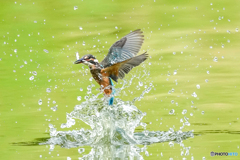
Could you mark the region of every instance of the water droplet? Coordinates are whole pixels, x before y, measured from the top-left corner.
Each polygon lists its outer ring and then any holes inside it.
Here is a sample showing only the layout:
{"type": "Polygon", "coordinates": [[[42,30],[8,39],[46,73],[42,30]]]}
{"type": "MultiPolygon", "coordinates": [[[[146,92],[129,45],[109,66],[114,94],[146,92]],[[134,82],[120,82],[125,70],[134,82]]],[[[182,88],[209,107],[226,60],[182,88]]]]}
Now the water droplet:
{"type": "Polygon", "coordinates": [[[149,156],[149,152],[147,151],[145,151],[145,155],[148,156],[149,156]]]}
{"type": "Polygon", "coordinates": [[[45,53],[49,53],[49,51],[45,49],[43,50],[45,53]]]}
{"type": "Polygon", "coordinates": [[[173,55],[176,55],[176,52],[173,52],[173,55]]]}
{"type": "Polygon", "coordinates": [[[173,75],[176,75],[177,74],[177,70],[174,70],[173,75]]]}
{"type": "Polygon", "coordinates": [[[42,99],[39,99],[38,104],[41,105],[42,105],[42,99]]]}
{"type": "Polygon", "coordinates": [[[173,142],[169,142],[169,146],[172,147],[174,146],[174,143],[173,142]]]}
{"type": "Polygon", "coordinates": [[[200,85],[198,84],[196,85],[197,89],[200,89],[200,85]]]}
{"type": "Polygon", "coordinates": [[[14,49],[14,52],[17,53],[17,49],[14,49]]]}
{"type": "Polygon", "coordinates": [[[190,126],[190,123],[188,121],[184,123],[184,125],[189,126],[190,126]]]}
{"type": "Polygon", "coordinates": [[[67,124],[66,123],[62,123],[60,127],[62,128],[66,128],[67,126],[67,124]]]}
{"type": "Polygon", "coordinates": [[[205,79],[206,84],[209,80],[207,79],[205,79]]]}
{"type": "Polygon", "coordinates": [[[174,100],[171,100],[172,105],[174,102],[174,100]]]}
{"type": "Polygon", "coordinates": [[[185,108],[182,112],[183,115],[187,113],[187,110],[185,108]]]}
{"type": "Polygon", "coordinates": [[[28,79],[30,80],[34,80],[34,76],[32,76],[28,79]]]}
{"type": "Polygon", "coordinates": [[[140,126],[142,126],[142,127],[146,128],[147,124],[143,122],[140,122],[140,126]]]}
{"type": "Polygon", "coordinates": [[[190,116],[193,116],[193,113],[190,113],[190,116]]]}
{"type": "Polygon", "coordinates": [[[230,40],[228,38],[227,42],[230,43],[230,40]]]}
{"type": "Polygon", "coordinates": [[[85,46],[85,42],[83,41],[82,45],[85,46]]]}
{"type": "Polygon", "coordinates": [[[143,86],[143,82],[140,82],[139,80],[139,86],[143,86]]]}
{"type": "Polygon", "coordinates": [[[224,59],[224,56],[222,56],[222,59],[224,59]]]}
{"type": "Polygon", "coordinates": [[[214,47],[211,46],[208,48],[212,49],[214,47]]]}
{"type": "Polygon", "coordinates": [[[203,116],[205,112],[203,111],[201,113],[203,116]]]}
{"type": "Polygon", "coordinates": [[[218,58],[216,57],[214,57],[213,61],[216,62],[218,62],[218,58]]]}
{"type": "Polygon", "coordinates": [[[79,29],[82,30],[84,29],[80,26],[79,29]]]}
{"type": "Polygon", "coordinates": [[[67,160],[71,160],[71,157],[67,157],[67,160]]]}
{"type": "MultiPolygon", "coordinates": [[[[181,151],[180,155],[183,156],[184,155],[184,151],[181,151]]],[[[184,157],[183,160],[185,159],[184,157]]]]}
{"type": "Polygon", "coordinates": [[[197,43],[197,39],[195,39],[194,42],[197,43]]]}
{"type": "Polygon", "coordinates": [[[77,10],[78,8],[78,6],[74,6],[74,10],[77,10]]]}
{"type": "Polygon", "coordinates": [[[115,25],[115,29],[118,29],[117,25],[116,27],[115,25]]]}
{"type": "Polygon", "coordinates": [[[55,145],[51,144],[49,148],[49,151],[53,151],[55,147],[55,145]]]}
{"type": "Polygon", "coordinates": [[[207,74],[210,74],[209,70],[208,72],[207,70],[207,74]]]}
{"type": "Polygon", "coordinates": [[[192,96],[196,98],[197,96],[198,95],[194,92],[193,91],[192,96]]]}
{"type": "Polygon", "coordinates": [[[224,48],[224,44],[223,43],[221,47],[224,48]]]}
{"type": "Polygon", "coordinates": [[[235,30],[237,33],[239,31],[237,27],[235,30]]]}
{"type": "Polygon", "coordinates": [[[80,91],[83,91],[82,87],[81,89],[80,87],[80,91]]]}
{"type": "Polygon", "coordinates": [[[78,96],[77,99],[79,101],[81,101],[81,96],[78,96]]]}
{"type": "Polygon", "coordinates": [[[48,88],[47,87],[46,92],[50,93],[52,91],[50,90],[52,89],[48,88]]]}
{"type": "Polygon", "coordinates": [[[202,157],[202,160],[206,160],[206,158],[204,157],[202,157]]]}
{"type": "Polygon", "coordinates": [[[34,71],[31,73],[36,76],[38,74],[36,73],[38,72],[34,71]]]}
{"type": "Polygon", "coordinates": [[[170,116],[171,115],[175,113],[175,110],[173,109],[169,111],[170,116]]]}
{"type": "Polygon", "coordinates": [[[50,108],[52,109],[51,110],[55,111],[53,112],[57,111],[57,107],[55,106],[50,108]]]}
{"type": "Polygon", "coordinates": [[[174,131],[174,129],[173,128],[169,128],[168,134],[169,133],[173,133],[174,131]]]}
{"type": "Polygon", "coordinates": [[[149,66],[150,65],[153,63],[149,62],[149,66]]]}
{"type": "Polygon", "coordinates": [[[79,148],[78,151],[80,154],[86,151],[85,150],[84,148],[83,148],[79,148]]]}
{"type": "Polygon", "coordinates": [[[91,88],[91,85],[88,85],[87,90],[91,90],[92,86],[91,88]]]}

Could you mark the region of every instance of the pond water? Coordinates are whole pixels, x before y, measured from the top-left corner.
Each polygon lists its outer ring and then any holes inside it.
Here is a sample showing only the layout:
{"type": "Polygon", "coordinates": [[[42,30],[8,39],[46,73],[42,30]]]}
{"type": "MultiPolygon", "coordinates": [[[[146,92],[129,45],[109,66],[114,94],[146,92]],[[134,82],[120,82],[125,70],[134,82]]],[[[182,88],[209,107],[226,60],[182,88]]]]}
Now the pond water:
{"type": "Polygon", "coordinates": [[[240,121],[240,105],[239,30],[240,25],[239,20],[240,1],[235,0],[231,1],[196,1],[138,0],[128,1],[108,0],[90,1],[80,0],[64,1],[20,0],[18,1],[0,1],[0,8],[0,33],[1,37],[0,64],[0,159],[10,160],[17,159],[31,160],[36,159],[144,159],[148,160],[165,159],[173,160],[178,159],[239,159],[240,149],[240,121]],[[92,77],[87,66],[72,64],[76,59],[75,55],[78,51],[80,57],[86,54],[93,54],[100,62],[104,57],[112,44],[130,32],[137,29],[142,29],[144,36],[144,42],[139,54],[148,51],[149,57],[144,63],[134,69],[122,80],[115,84],[116,93],[113,106],[109,106],[92,77]],[[234,153],[230,156],[211,156],[211,152],[223,152],[234,153]]]}

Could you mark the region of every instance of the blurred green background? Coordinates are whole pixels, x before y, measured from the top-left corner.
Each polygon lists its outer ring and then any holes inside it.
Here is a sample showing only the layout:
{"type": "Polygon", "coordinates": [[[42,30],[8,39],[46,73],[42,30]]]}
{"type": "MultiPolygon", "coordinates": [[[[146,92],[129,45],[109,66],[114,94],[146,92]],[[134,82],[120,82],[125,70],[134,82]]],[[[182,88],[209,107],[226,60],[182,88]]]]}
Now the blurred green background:
{"type": "MultiPolygon", "coordinates": [[[[180,119],[184,117],[182,113],[183,109],[187,110],[185,116],[189,117],[190,126],[185,127],[183,131],[194,130],[195,137],[182,141],[186,147],[191,147],[189,155],[181,155],[182,148],[177,143],[172,148],[167,143],[159,143],[148,146],[149,157],[142,153],[143,157],[150,160],[161,159],[204,159],[239,159],[240,154],[236,157],[210,157],[210,152],[240,152],[240,125],[239,121],[240,115],[240,99],[239,34],[240,0],[214,0],[210,1],[182,0],[75,0],[14,0],[0,2],[0,114],[0,159],[10,160],[19,159],[29,160],[34,159],[52,159],[66,159],[70,157],[74,159],[83,156],[77,152],[77,148],[67,149],[56,146],[53,152],[49,152],[49,146],[39,146],[38,143],[49,137],[48,124],[53,124],[61,131],[60,124],[66,122],[66,113],[72,111],[75,105],[81,103],[77,100],[77,96],[81,96],[83,101],[89,84],[95,84],[98,89],[96,82],[89,81],[90,75],[86,66],[78,65],[72,65],[76,58],[74,53],[79,52],[80,56],[90,53],[94,55],[101,61],[111,45],[123,36],[136,29],[142,29],[145,36],[145,41],[140,52],[148,51],[150,57],[142,66],[135,69],[125,79],[129,79],[135,74],[143,73],[144,66],[150,74],[148,78],[143,78],[144,86],[152,82],[155,88],[140,101],[135,103],[140,110],[147,113],[142,122],[148,123],[147,130],[152,131],[167,131],[170,127],[177,131],[181,125],[180,119]],[[50,108],[57,105],[58,110],[54,112],[50,108]],[[28,79],[33,76],[33,71],[37,72],[33,80],[28,79]],[[171,109],[176,110],[173,115],[168,114],[171,109]],[[46,92],[47,87],[51,89],[50,93],[46,92]],[[42,105],[37,104],[41,98],[42,105]]],[[[140,95],[143,90],[135,90],[140,80],[135,80],[130,89],[126,89],[127,96],[121,96],[125,100],[131,100],[135,97],[140,95]],[[129,93],[134,90],[134,94],[129,93]]],[[[90,128],[79,121],[75,129],[90,128]]],[[[86,155],[92,147],[86,147],[86,155]]],[[[94,93],[100,92],[94,89],[94,93]]]]}

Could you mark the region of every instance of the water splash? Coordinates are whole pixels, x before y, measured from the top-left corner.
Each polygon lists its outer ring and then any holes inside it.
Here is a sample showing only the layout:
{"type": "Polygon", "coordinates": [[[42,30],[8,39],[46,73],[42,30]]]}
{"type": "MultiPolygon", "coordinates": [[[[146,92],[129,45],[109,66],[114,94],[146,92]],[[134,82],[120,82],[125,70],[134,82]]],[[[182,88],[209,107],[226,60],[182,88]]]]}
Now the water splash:
{"type": "MultiPolygon", "coordinates": [[[[46,142],[40,144],[45,145],[59,145],[66,148],[70,148],[84,146],[91,146],[92,148],[90,152],[79,158],[80,159],[99,159],[116,158],[139,159],[144,159],[139,153],[143,152],[148,156],[147,145],[154,143],[168,142],[181,143],[185,138],[193,137],[193,131],[185,132],[181,132],[185,125],[189,126],[188,118],[184,117],[185,121],[179,131],[174,131],[173,129],[169,129],[169,131],[147,131],[146,128],[147,124],[141,122],[142,118],[147,114],[139,110],[134,104],[135,101],[139,101],[143,98],[145,94],[150,92],[152,88],[154,88],[153,84],[145,85],[145,89],[139,97],[135,97],[132,101],[124,101],[116,97],[125,89],[131,86],[132,82],[135,77],[134,76],[128,81],[123,81],[122,87],[116,90],[114,103],[110,106],[106,97],[100,98],[101,93],[92,96],[91,90],[94,85],[89,85],[87,88],[88,91],[84,101],[80,104],[75,106],[73,111],[66,115],[67,122],[62,124],[60,128],[70,128],[76,124],[76,120],[80,120],[89,125],[92,129],[86,129],[82,128],[78,130],[58,131],[53,124],[49,125],[51,138],[46,142]],[[134,132],[137,126],[142,126],[145,130],[141,132],[134,132]],[[141,148],[137,147],[140,144],[145,146],[141,148]]],[[[81,148],[81,153],[84,152],[81,148]]]]}
{"type": "Polygon", "coordinates": [[[71,145],[75,146],[88,145],[110,144],[115,145],[133,144],[137,144],[133,136],[135,128],[140,125],[139,124],[144,115],[141,111],[136,108],[130,101],[125,102],[118,98],[115,99],[113,106],[109,106],[105,98],[99,98],[93,97],[89,99],[76,106],[72,112],[67,114],[67,123],[61,125],[61,128],[69,128],[75,125],[75,119],[79,119],[81,120],[90,126],[92,130],[81,129],[78,131],[72,131],[62,132],[64,131],[52,132],[50,133],[53,137],[49,140],[50,144],[56,144],[61,145],[64,147],[71,147],[66,145],[65,140],[70,140],[67,138],[71,137],[71,145]]]}

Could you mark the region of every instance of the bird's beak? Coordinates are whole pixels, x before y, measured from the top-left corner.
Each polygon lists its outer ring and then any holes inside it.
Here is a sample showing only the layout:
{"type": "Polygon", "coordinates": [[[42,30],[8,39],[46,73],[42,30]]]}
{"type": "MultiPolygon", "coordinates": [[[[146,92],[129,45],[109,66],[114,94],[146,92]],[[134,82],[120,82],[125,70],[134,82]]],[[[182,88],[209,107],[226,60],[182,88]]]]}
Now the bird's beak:
{"type": "Polygon", "coordinates": [[[73,63],[76,64],[83,63],[83,60],[85,59],[82,58],[78,60],[73,63]]]}

